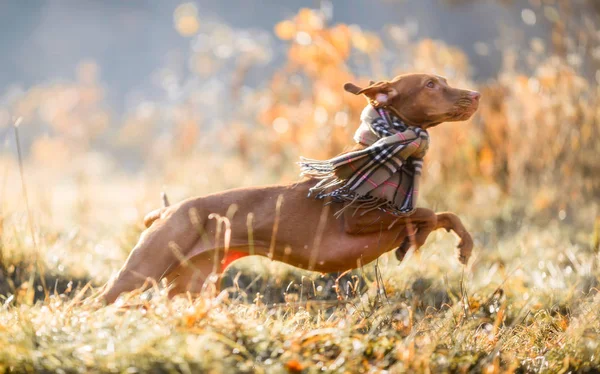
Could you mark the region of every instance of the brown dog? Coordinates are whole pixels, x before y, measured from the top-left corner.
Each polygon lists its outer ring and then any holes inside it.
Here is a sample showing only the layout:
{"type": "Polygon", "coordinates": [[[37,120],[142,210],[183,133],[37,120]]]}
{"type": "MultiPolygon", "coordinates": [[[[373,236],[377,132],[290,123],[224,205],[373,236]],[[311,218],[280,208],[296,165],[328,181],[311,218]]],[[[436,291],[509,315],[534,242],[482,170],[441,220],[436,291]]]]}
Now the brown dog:
{"type": "MultiPolygon", "coordinates": [[[[121,293],[139,288],[150,280],[157,281],[164,277],[172,284],[171,295],[183,292],[199,293],[208,277],[216,280],[231,260],[248,255],[260,255],[305,269],[323,272],[345,271],[369,263],[390,250],[398,248],[396,254],[400,261],[410,247],[421,248],[431,231],[441,228],[454,231],[460,239],[458,255],[461,263],[466,264],[472,249],[472,238],[454,213],[435,213],[429,209],[419,208],[409,216],[401,218],[379,211],[371,211],[363,214],[347,211],[338,219],[333,216],[342,203],[325,205],[323,201],[307,197],[308,191],[317,182],[310,179],[295,184],[236,189],[186,200],[175,205],[150,212],[145,219],[146,229],[120,271],[103,289],[101,295],[107,302],[112,303],[121,293]]],[[[480,93],[452,88],[443,77],[425,74],[411,74],[397,77],[388,82],[379,82],[362,89],[352,84],[345,84],[346,91],[356,94],[364,94],[373,106],[384,106],[393,111],[408,125],[430,128],[443,122],[467,120],[477,109],[480,93]]]]}

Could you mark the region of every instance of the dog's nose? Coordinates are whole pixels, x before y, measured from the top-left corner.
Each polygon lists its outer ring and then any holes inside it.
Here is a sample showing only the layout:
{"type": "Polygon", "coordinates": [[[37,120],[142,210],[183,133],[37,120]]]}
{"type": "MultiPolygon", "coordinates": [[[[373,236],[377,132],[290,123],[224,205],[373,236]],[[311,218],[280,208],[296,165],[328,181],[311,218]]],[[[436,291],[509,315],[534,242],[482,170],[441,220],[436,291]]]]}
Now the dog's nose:
{"type": "Polygon", "coordinates": [[[481,94],[479,92],[475,91],[471,91],[469,95],[473,101],[479,101],[481,94]]]}

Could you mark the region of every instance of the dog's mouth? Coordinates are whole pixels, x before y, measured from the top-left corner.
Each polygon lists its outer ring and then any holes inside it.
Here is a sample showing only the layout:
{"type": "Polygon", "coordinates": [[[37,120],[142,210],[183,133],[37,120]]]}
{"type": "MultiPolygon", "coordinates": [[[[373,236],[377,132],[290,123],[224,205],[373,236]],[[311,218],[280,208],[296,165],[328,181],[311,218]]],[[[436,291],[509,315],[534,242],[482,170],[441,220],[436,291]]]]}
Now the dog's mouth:
{"type": "Polygon", "coordinates": [[[455,104],[454,120],[459,121],[463,121],[468,119],[477,111],[479,104],[478,100],[473,100],[469,98],[462,98],[455,104]]]}
{"type": "Polygon", "coordinates": [[[459,121],[463,121],[467,120],[472,117],[473,114],[475,113],[476,109],[471,109],[464,111],[456,116],[456,120],[459,121]]]}

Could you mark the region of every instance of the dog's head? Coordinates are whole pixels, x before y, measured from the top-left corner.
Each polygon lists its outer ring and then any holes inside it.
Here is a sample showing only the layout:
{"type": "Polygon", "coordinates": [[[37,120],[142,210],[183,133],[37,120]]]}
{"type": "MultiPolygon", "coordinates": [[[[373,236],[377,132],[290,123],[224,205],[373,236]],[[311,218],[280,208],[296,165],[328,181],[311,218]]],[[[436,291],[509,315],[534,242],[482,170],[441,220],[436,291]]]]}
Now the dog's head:
{"type": "Polygon", "coordinates": [[[385,107],[393,111],[409,125],[427,128],[437,125],[443,122],[468,120],[477,110],[481,95],[478,92],[450,87],[444,77],[427,74],[408,74],[398,76],[389,81],[372,82],[368,87],[362,88],[352,83],[345,83],[344,90],[357,95],[365,95],[370,104],[376,107],[385,107]]]}

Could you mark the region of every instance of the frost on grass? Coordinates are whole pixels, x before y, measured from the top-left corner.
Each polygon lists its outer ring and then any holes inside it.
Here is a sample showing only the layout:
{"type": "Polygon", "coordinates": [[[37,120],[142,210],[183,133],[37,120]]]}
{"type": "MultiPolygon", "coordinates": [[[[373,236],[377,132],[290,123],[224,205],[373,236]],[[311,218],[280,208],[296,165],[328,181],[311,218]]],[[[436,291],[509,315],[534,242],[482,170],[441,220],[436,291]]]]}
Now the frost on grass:
{"type": "Polygon", "coordinates": [[[54,295],[33,305],[6,300],[0,312],[0,361],[2,368],[18,371],[126,371],[195,372],[201,370],[252,372],[315,371],[319,369],[330,371],[409,370],[514,370],[537,371],[585,368],[600,364],[598,341],[600,337],[600,296],[594,288],[598,280],[597,264],[597,255],[581,247],[563,242],[552,232],[524,230],[490,248],[480,251],[465,274],[455,259],[451,259],[453,239],[439,234],[427,248],[398,265],[390,256],[382,258],[377,265],[381,281],[377,283],[373,264],[337,282],[338,291],[331,290],[331,277],[299,272],[261,260],[250,259],[231,272],[243,271],[252,275],[251,267],[264,273],[263,278],[249,285],[240,280],[219,295],[209,292],[202,298],[178,297],[169,301],[163,288],[145,294],[134,293],[122,298],[116,305],[105,307],[64,295],[54,295]],[[260,296],[265,295],[280,293],[281,298],[260,296]],[[528,248],[529,254],[523,257],[523,248],[528,248]]]}

